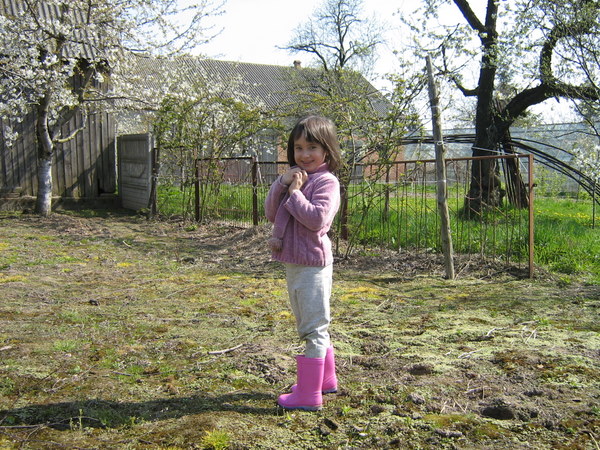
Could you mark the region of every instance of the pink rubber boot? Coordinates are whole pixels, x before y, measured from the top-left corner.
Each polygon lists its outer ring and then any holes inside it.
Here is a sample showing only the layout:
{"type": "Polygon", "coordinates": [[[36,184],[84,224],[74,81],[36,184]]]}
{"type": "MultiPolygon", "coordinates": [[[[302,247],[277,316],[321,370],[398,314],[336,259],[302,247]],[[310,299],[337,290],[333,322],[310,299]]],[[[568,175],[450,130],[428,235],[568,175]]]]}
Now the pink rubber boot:
{"type": "Polygon", "coordinates": [[[297,364],[297,384],[293,393],[279,395],[278,404],[285,409],[299,409],[309,411],[316,411],[321,409],[322,405],[322,389],[325,358],[307,358],[301,355],[296,356],[297,364]]]}
{"type": "MultiPolygon", "coordinates": [[[[322,394],[337,393],[337,380],[335,364],[334,348],[331,345],[327,350],[325,358],[324,368],[324,372],[322,388],[322,394]]],[[[291,392],[295,392],[297,384],[291,387],[291,392]]]]}

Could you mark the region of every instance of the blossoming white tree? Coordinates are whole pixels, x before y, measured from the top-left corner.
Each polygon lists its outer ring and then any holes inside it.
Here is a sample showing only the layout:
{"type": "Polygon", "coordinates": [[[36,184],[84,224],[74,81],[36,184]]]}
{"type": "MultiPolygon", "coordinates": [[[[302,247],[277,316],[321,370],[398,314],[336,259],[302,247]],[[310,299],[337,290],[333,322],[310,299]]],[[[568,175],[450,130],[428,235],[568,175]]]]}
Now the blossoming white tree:
{"type": "MultiPolygon", "coordinates": [[[[153,186],[153,195],[159,190],[177,189],[181,197],[180,212],[184,217],[195,212],[197,220],[203,220],[207,211],[216,206],[220,199],[219,193],[227,179],[227,159],[231,157],[248,156],[262,157],[260,149],[276,147],[281,129],[281,117],[261,99],[248,93],[248,85],[236,72],[235,63],[228,64],[228,70],[213,72],[193,57],[186,60],[164,64],[160,70],[149,71],[157,76],[168,73],[171,79],[162,82],[169,90],[157,111],[149,117],[156,143],[156,161],[160,168],[153,186]],[[199,195],[196,211],[192,210],[194,194],[199,195]],[[176,70],[178,64],[188,69],[176,70]]],[[[246,169],[240,169],[238,176],[243,177],[246,169]]]]}
{"type": "MultiPolygon", "coordinates": [[[[72,139],[79,129],[67,136],[62,134],[63,125],[79,112],[83,113],[115,99],[128,99],[134,93],[126,82],[128,56],[135,54],[147,54],[169,56],[187,51],[210,39],[210,27],[206,26],[206,18],[219,12],[222,2],[215,0],[201,0],[197,3],[166,0],[3,0],[0,4],[0,83],[0,117],[8,122],[22,120],[29,112],[34,114],[38,165],[38,188],[36,210],[40,215],[47,215],[51,210],[52,186],[52,156],[57,144],[72,139]]],[[[149,98],[160,99],[159,92],[149,98]]],[[[11,135],[10,130],[5,130],[5,138],[11,135]]]]}
{"type": "Polygon", "coordinates": [[[594,192],[595,190],[595,186],[600,186],[600,145],[596,144],[595,146],[579,146],[573,150],[574,159],[582,172],[589,177],[594,186],[594,192]]]}

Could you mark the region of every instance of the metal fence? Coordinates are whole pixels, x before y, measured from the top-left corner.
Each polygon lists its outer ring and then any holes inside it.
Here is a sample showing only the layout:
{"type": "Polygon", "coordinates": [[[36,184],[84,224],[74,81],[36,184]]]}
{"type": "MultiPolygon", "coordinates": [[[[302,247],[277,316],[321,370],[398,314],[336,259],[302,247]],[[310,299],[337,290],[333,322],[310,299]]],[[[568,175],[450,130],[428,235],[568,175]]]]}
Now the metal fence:
{"type": "MultiPolygon", "coordinates": [[[[338,251],[345,254],[369,248],[387,248],[398,252],[441,253],[440,223],[436,199],[435,160],[400,161],[387,164],[373,163],[356,164],[344,185],[343,200],[345,204],[337,218],[332,234],[338,251]]],[[[230,225],[251,226],[266,223],[263,204],[270,186],[289,166],[283,162],[260,162],[250,158],[229,158],[220,160],[208,159],[197,159],[194,170],[162,178],[158,188],[157,211],[165,215],[176,215],[202,222],[219,222],[230,225]]],[[[504,206],[467,219],[462,213],[470,182],[473,162],[480,158],[459,158],[446,160],[448,200],[454,249],[457,258],[481,257],[528,266],[531,275],[533,264],[533,159],[528,154],[488,157],[497,160],[502,186],[510,185],[510,167],[519,169],[529,201],[525,208],[512,207],[507,200],[504,206]]]]}
{"type": "MultiPolygon", "coordinates": [[[[441,252],[440,218],[436,196],[436,173],[434,160],[396,162],[383,170],[378,164],[363,164],[361,178],[353,177],[348,189],[349,193],[348,217],[349,239],[360,245],[379,245],[393,248],[401,251],[407,249],[423,252],[441,252]]],[[[459,158],[446,160],[446,179],[453,245],[457,254],[468,255],[476,254],[516,262],[529,261],[533,243],[533,197],[529,189],[525,194],[532,200],[523,208],[513,207],[505,201],[506,206],[487,210],[482,214],[467,216],[464,212],[466,198],[468,194],[473,162],[479,158],[459,158]]],[[[530,165],[531,161],[526,155],[522,157],[493,157],[504,167],[509,159],[520,161],[522,166],[520,171],[528,186],[532,186],[530,165]]],[[[501,170],[502,186],[508,186],[507,170],[501,170]]]]}

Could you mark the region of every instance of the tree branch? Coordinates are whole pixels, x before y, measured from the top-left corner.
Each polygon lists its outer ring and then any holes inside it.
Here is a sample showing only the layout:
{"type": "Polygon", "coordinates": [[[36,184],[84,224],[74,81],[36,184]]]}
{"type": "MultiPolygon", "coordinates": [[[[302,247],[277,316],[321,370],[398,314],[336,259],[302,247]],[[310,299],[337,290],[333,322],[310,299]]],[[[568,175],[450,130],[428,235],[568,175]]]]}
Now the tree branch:
{"type": "Polygon", "coordinates": [[[593,84],[577,86],[559,81],[553,71],[553,60],[554,52],[560,40],[585,35],[591,32],[595,23],[595,15],[582,14],[583,19],[568,23],[557,23],[552,29],[542,47],[539,57],[539,68],[540,86],[524,90],[515,96],[507,105],[502,114],[502,121],[509,124],[530,107],[553,97],[559,97],[589,101],[596,101],[600,99],[600,94],[593,84]]]}
{"type": "Polygon", "coordinates": [[[479,92],[479,88],[469,89],[465,87],[464,87],[456,75],[451,74],[449,75],[450,79],[461,92],[465,97],[476,97],[479,92]]]}
{"type": "Polygon", "coordinates": [[[477,31],[481,33],[485,32],[485,27],[478,18],[470,6],[468,0],[454,0],[455,5],[458,7],[464,17],[472,28],[477,31]]]}
{"type": "Polygon", "coordinates": [[[68,142],[76,137],[79,133],[85,129],[85,125],[83,125],[74,130],[67,136],[63,138],[56,139],[55,138],[53,142],[56,144],[62,144],[68,142]]]}
{"type": "Polygon", "coordinates": [[[554,80],[551,84],[543,83],[536,87],[524,90],[517,94],[507,105],[501,113],[502,122],[509,125],[518,117],[524,113],[529,107],[533,106],[553,97],[560,97],[583,100],[600,100],[600,96],[596,90],[591,87],[581,86],[575,86],[564,83],[559,83],[554,80]]]}
{"type": "Polygon", "coordinates": [[[441,74],[448,77],[462,93],[465,97],[476,96],[478,92],[478,88],[470,89],[466,88],[462,83],[459,75],[458,75],[453,71],[449,69],[448,61],[446,55],[446,48],[444,44],[442,44],[441,49],[442,61],[444,66],[441,74]]]}
{"type": "Polygon", "coordinates": [[[563,23],[558,23],[551,31],[547,39],[544,43],[540,52],[539,62],[540,78],[543,83],[551,83],[555,81],[555,77],[552,68],[553,54],[558,42],[562,39],[584,35],[590,32],[594,24],[592,20],[585,18],[574,23],[567,24],[563,23]]]}

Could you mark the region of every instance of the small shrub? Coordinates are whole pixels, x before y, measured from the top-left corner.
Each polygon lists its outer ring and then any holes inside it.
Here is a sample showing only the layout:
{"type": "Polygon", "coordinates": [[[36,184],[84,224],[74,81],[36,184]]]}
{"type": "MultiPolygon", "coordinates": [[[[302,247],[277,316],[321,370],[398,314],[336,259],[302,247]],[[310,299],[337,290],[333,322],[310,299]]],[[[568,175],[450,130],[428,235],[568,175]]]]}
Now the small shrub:
{"type": "Polygon", "coordinates": [[[217,430],[211,431],[206,431],[201,443],[202,448],[216,450],[220,450],[228,448],[230,444],[231,438],[229,434],[225,431],[217,430]]]}

